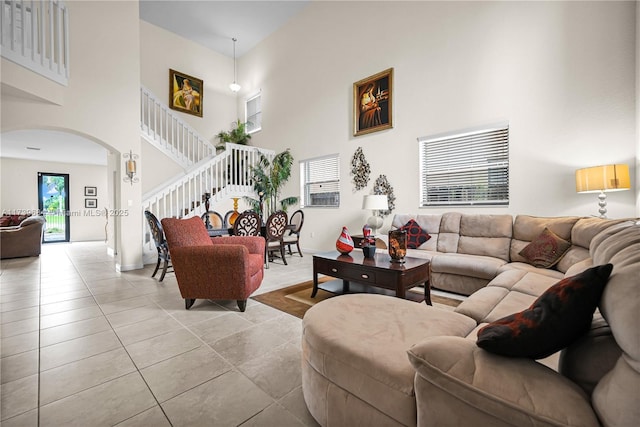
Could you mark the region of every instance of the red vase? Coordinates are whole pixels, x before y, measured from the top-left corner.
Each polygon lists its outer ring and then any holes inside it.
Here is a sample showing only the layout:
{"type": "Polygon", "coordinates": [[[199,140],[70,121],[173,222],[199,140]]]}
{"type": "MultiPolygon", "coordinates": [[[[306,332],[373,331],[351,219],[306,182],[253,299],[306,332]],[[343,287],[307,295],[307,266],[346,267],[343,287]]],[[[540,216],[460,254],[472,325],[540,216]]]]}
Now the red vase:
{"type": "Polygon", "coordinates": [[[347,254],[351,252],[354,248],[354,243],[346,227],[343,227],[342,231],[339,237],[336,242],[336,250],[342,254],[347,254]]]}

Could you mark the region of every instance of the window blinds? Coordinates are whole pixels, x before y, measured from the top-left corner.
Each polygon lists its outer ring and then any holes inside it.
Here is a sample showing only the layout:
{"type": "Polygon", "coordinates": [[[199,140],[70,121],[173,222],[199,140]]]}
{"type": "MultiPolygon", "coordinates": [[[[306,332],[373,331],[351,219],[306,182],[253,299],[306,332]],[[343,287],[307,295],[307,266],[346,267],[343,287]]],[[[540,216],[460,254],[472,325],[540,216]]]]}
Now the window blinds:
{"type": "Polygon", "coordinates": [[[419,138],[420,152],[421,192],[421,206],[480,205],[509,205],[509,155],[508,151],[509,133],[508,123],[501,124],[468,131],[452,133],[430,137],[419,138]]]}
{"type": "Polygon", "coordinates": [[[302,207],[339,207],[340,196],[339,193],[339,157],[337,154],[320,158],[311,159],[300,162],[301,190],[301,197],[302,207]]]}
{"type": "Polygon", "coordinates": [[[261,93],[259,93],[254,96],[250,98],[246,101],[246,127],[247,133],[252,133],[261,130],[261,120],[262,116],[261,105],[261,93]]]}

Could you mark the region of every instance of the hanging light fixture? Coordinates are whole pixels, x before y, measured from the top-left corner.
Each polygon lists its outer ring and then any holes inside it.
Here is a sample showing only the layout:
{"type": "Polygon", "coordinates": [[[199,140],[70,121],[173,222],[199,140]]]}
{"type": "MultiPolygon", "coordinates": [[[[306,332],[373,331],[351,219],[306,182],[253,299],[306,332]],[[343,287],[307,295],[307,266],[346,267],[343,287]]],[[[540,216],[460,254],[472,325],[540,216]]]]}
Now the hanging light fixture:
{"type": "Polygon", "coordinates": [[[139,178],[136,177],[137,171],[137,167],[136,160],[138,157],[138,155],[132,153],[131,149],[129,153],[124,153],[123,158],[128,160],[125,160],[125,172],[126,176],[123,178],[124,182],[129,182],[132,186],[134,182],[135,183],[139,182],[139,178]]]}
{"type": "Polygon", "coordinates": [[[240,85],[236,83],[236,53],[235,49],[237,40],[236,38],[232,38],[233,42],[233,54],[234,74],[234,78],[233,83],[230,84],[229,87],[232,92],[236,93],[241,89],[240,85]]]}

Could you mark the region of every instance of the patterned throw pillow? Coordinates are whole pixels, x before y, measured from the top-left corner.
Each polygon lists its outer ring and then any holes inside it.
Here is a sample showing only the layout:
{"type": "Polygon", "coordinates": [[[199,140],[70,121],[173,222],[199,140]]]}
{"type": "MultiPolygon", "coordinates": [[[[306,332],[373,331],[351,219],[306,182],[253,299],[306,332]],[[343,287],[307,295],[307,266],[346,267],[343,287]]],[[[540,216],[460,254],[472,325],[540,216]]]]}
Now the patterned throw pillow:
{"type": "Polygon", "coordinates": [[[568,346],[590,329],[594,311],[598,304],[613,267],[611,263],[591,268],[575,276],[565,278],[548,289],[526,310],[505,317],[490,323],[478,331],[477,345],[487,351],[506,356],[538,359],[546,357],[568,346]]]}
{"type": "Polygon", "coordinates": [[[431,236],[424,230],[420,226],[414,219],[410,219],[404,226],[400,227],[400,231],[401,230],[407,231],[407,248],[411,249],[415,249],[431,238],[431,236]]]}
{"type": "Polygon", "coordinates": [[[569,249],[572,244],[558,236],[546,227],[542,233],[518,253],[522,256],[531,264],[536,267],[543,268],[550,268],[556,264],[569,249]]]}

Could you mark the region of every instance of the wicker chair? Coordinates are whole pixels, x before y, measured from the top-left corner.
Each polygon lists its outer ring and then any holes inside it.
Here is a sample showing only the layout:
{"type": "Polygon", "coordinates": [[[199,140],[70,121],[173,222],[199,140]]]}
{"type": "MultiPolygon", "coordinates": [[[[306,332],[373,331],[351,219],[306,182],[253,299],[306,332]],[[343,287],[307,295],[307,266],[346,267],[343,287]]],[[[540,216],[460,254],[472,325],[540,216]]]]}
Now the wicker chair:
{"type": "Polygon", "coordinates": [[[181,295],[185,300],[185,306],[188,310],[197,299],[226,300],[236,300],[240,311],[245,311],[247,298],[260,286],[264,273],[264,263],[265,246],[263,237],[249,236],[242,237],[230,236],[210,238],[202,220],[196,217],[186,219],[164,218],[162,222],[181,295]]]}
{"type": "Polygon", "coordinates": [[[304,215],[302,210],[297,210],[291,215],[287,234],[286,232],[283,238],[284,244],[288,249],[290,255],[292,255],[291,245],[295,244],[297,248],[299,254],[302,258],[303,255],[300,248],[299,242],[301,229],[304,222],[304,215]]]}
{"type": "Polygon", "coordinates": [[[161,262],[163,263],[162,271],[159,279],[160,283],[164,278],[166,273],[174,270],[168,270],[173,267],[170,264],[170,257],[162,226],[160,222],[154,214],[149,211],[145,211],[144,213],[149,225],[150,229],[158,254],[157,263],[154,271],[151,276],[154,278],[159,269],[161,262]]]}
{"type": "Polygon", "coordinates": [[[266,223],[266,229],[265,236],[266,242],[267,260],[273,261],[272,252],[279,251],[285,265],[287,265],[287,260],[286,262],[283,237],[286,230],[287,230],[288,220],[287,214],[283,211],[277,211],[269,216],[266,223]]]}

